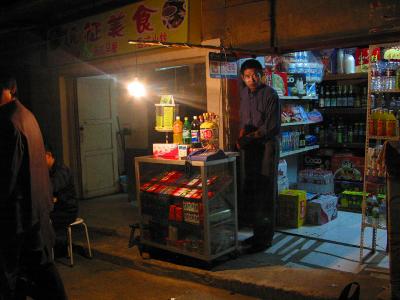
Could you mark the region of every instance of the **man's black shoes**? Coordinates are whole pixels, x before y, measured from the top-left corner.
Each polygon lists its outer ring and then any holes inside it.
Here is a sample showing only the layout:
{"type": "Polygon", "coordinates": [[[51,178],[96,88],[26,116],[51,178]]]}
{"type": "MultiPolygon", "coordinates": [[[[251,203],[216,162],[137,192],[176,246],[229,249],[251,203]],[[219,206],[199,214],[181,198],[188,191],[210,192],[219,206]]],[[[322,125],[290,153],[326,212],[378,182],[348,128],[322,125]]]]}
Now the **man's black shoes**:
{"type": "Polygon", "coordinates": [[[256,240],[253,235],[252,237],[248,238],[241,243],[240,248],[240,252],[243,254],[251,254],[263,251],[267,249],[272,245],[271,241],[266,240],[261,242],[256,240]]]}

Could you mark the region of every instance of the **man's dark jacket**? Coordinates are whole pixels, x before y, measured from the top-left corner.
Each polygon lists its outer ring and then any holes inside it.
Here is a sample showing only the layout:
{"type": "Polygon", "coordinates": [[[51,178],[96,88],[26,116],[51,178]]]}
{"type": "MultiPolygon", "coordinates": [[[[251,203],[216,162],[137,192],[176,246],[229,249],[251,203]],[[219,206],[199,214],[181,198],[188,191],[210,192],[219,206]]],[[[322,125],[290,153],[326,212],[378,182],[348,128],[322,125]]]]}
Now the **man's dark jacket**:
{"type": "MultiPolygon", "coordinates": [[[[50,223],[49,214],[52,208],[51,189],[48,170],[45,159],[45,151],[41,132],[38,124],[32,113],[21,104],[17,99],[0,107],[0,233],[1,237],[0,250],[0,276],[14,277],[22,258],[18,258],[26,251],[36,254],[35,258],[39,264],[44,264],[52,260],[51,255],[51,249],[54,243],[54,232],[50,223]]],[[[16,282],[9,282],[12,286],[16,282]]]]}

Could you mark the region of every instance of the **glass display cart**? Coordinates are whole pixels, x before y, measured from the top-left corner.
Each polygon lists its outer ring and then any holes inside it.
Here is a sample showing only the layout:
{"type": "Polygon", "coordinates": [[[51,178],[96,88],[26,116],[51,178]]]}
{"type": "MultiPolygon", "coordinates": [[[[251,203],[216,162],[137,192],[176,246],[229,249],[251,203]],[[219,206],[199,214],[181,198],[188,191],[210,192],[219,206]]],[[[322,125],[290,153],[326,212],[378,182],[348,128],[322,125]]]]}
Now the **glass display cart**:
{"type": "Polygon", "coordinates": [[[236,157],[231,157],[210,161],[192,161],[155,158],[151,156],[135,157],[135,165],[136,187],[140,213],[140,244],[145,246],[158,248],[192,257],[209,262],[223,255],[237,253],[238,245],[237,234],[238,230],[237,215],[236,157]]]}

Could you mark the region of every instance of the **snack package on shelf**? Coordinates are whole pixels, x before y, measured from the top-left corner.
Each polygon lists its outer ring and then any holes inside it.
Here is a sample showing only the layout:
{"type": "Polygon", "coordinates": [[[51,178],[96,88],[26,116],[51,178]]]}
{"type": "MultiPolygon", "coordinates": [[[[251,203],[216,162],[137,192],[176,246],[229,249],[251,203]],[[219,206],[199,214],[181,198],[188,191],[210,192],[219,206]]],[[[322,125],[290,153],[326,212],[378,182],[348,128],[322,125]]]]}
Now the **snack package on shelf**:
{"type": "Polygon", "coordinates": [[[299,172],[298,183],[298,187],[309,192],[321,194],[326,194],[334,192],[334,187],[333,172],[321,169],[306,169],[299,172]]]}
{"type": "Polygon", "coordinates": [[[329,222],[333,220],[337,217],[337,211],[338,197],[334,195],[322,195],[318,197],[318,198],[307,203],[307,223],[314,225],[321,225],[329,222]]]}
{"type": "Polygon", "coordinates": [[[307,113],[308,120],[314,122],[321,122],[323,121],[323,117],[321,113],[317,110],[316,109],[312,110],[313,111],[307,113]]]}
{"type": "Polygon", "coordinates": [[[304,121],[308,121],[308,115],[304,109],[301,105],[285,104],[283,107],[281,115],[281,122],[284,123],[300,122],[304,121]]]}
{"type": "Polygon", "coordinates": [[[287,96],[288,94],[288,78],[287,73],[283,72],[276,72],[266,71],[265,73],[266,79],[266,83],[274,88],[279,96],[287,96]]]}

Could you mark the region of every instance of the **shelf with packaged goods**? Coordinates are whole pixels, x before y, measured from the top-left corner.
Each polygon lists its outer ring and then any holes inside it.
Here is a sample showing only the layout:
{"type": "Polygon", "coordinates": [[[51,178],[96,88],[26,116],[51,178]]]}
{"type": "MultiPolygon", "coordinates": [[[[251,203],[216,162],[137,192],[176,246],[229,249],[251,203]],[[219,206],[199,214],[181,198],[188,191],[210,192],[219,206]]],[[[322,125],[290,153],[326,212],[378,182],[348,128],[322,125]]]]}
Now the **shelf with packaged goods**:
{"type": "Polygon", "coordinates": [[[304,97],[296,96],[280,96],[278,97],[282,100],[307,100],[311,101],[314,100],[318,100],[318,96],[302,96],[304,97]]]}
{"type": "Polygon", "coordinates": [[[323,81],[332,81],[351,80],[362,79],[366,80],[368,79],[368,75],[367,71],[362,73],[343,74],[326,74],[323,79],[323,81]]]}
{"type": "Polygon", "coordinates": [[[282,123],[281,126],[282,127],[294,126],[307,125],[320,123],[320,121],[301,121],[299,122],[294,122],[282,123]]]}
{"type": "Polygon", "coordinates": [[[301,148],[294,150],[290,151],[280,152],[280,158],[289,156],[297,154],[314,150],[319,148],[319,145],[313,145],[311,146],[307,146],[303,148],[301,148]]]}

